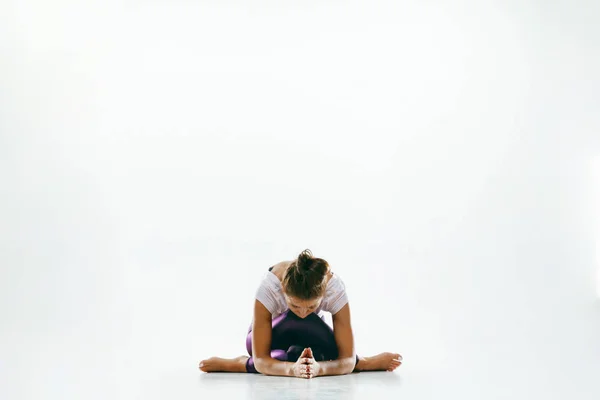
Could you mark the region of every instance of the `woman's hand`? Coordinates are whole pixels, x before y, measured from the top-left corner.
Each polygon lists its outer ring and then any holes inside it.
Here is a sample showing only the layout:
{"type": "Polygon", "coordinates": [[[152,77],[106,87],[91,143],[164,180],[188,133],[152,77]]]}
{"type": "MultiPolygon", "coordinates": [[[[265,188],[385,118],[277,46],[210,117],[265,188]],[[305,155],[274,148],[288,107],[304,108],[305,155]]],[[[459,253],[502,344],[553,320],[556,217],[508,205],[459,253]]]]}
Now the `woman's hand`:
{"type": "Polygon", "coordinates": [[[320,365],[315,361],[311,348],[305,348],[301,355],[293,366],[292,369],[293,376],[301,378],[310,379],[319,375],[320,369],[320,365]]]}

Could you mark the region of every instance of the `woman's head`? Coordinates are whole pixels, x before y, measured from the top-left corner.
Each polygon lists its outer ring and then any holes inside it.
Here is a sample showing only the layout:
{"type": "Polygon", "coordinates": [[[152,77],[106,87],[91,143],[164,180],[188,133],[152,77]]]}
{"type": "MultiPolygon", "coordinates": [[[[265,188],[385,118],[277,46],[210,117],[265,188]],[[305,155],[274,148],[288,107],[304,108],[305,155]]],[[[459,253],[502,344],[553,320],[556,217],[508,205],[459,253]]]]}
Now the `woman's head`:
{"type": "Polygon", "coordinates": [[[313,256],[310,250],[306,249],[291,264],[287,270],[282,280],[282,285],[286,296],[286,300],[291,310],[295,313],[302,317],[316,310],[322,299],[326,288],[326,277],[329,267],[327,261],[313,256]]]}

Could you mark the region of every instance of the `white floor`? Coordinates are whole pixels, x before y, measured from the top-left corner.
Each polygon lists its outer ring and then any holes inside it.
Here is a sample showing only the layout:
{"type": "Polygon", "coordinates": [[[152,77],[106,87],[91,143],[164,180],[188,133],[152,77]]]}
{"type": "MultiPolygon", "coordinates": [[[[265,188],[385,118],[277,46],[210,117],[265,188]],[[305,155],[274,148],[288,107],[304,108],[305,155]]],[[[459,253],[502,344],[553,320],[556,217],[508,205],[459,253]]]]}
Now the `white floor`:
{"type": "Polygon", "coordinates": [[[248,375],[227,376],[222,374],[207,374],[199,378],[199,385],[203,391],[209,392],[214,396],[227,396],[231,398],[250,399],[360,399],[374,396],[381,398],[390,395],[400,395],[407,392],[401,374],[379,372],[381,373],[367,373],[308,380],[248,375]]]}
{"type": "MultiPolygon", "coordinates": [[[[164,283],[170,275],[165,271],[163,282],[147,283],[152,290],[136,289],[133,284],[128,298],[122,293],[120,307],[107,308],[110,298],[78,310],[78,305],[64,303],[62,307],[75,315],[71,319],[55,309],[52,324],[44,320],[44,314],[23,314],[19,322],[12,321],[13,331],[3,330],[1,390],[5,399],[167,399],[229,398],[252,399],[280,399],[379,398],[390,396],[414,399],[448,398],[455,399],[560,399],[597,400],[600,395],[600,303],[592,296],[583,302],[576,292],[566,293],[557,282],[545,281],[556,292],[537,290],[537,299],[530,293],[519,293],[519,285],[506,286],[501,297],[462,292],[469,302],[459,302],[442,296],[419,299],[429,304],[406,304],[389,300],[380,304],[385,313],[366,313],[361,304],[374,302],[359,293],[367,291],[376,297],[372,288],[378,281],[360,283],[366,290],[353,287],[355,336],[358,354],[368,355],[387,350],[401,352],[406,360],[396,372],[359,373],[338,377],[320,377],[312,380],[245,374],[201,373],[196,366],[200,359],[215,355],[230,357],[242,354],[247,320],[243,310],[211,311],[213,307],[201,308],[206,299],[217,294],[211,291],[206,295],[189,290],[202,280],[200,274],[188,284],[181,278],[177,293],[164,283]],[[187,301],[197,295],[196,302],[187,301]]],[[[207,286],[197,285],[198,290],[209,291],[207,286]]],[[[354,282],[350,272],[346,281],[354,282]]],[[[16,302],[22,314],[24,307],[16,302]]],[[[44,307],[40,299],[36,307],[44,307]]]]}
{"type": "MultiPolygon", "coordinates": [[[[123,353],[116,354],[120,344],[114,343],[112,348],[91,347],[82,342],[47,340],[41,335],[35,343],[22,337],[12,341],[22,346],[4,352],[2,391],[7,399],[111,398],[148,400],[172,398],[183,399],[214,398],[263,399],[361,399],[370,397],[399,396],[414,399],[448,398],[457,399],[529,399],[533,398],[558,399],[571,398],[595,400],[600,394],[598,375],[600,364],[598,338],[600,334],[597,324],[572,325],[574,320],[561,322],[570,325],[570,329],[560,329],[559,321],[544,334],[538,330],[536,335],[527,334],[525,326],[480,333],[478,338],[472,331],[463,330],[464,342],[448,343],[447,359],[429,367],[406,345],[406,363],[395,372],[358,373],[339,377],[320,377],[312,380],[245,374],[200,373],[195,365],[200,358],[213,353],[212,346],[202,346],[199,351],[185,353],[186,362],[174,363],[163,349],[147,347],[145,352],[127,359],[125,365],[116,363],[132,348],[122,348],[123,353]]],[[[185,347],[174,339],[163,344],[170,351],[183,352],[185,347]]]]}

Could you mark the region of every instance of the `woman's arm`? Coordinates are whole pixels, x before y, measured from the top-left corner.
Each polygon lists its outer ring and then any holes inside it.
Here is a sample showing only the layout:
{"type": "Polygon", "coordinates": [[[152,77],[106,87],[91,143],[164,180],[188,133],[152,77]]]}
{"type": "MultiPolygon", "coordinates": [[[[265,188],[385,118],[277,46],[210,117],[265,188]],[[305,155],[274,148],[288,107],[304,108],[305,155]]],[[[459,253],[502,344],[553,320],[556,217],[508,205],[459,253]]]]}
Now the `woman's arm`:
{"type": "Polygon", "coordinates": [[[292,370],[294,363],[280,361],[275,359],[270,356],[270,349],[272,337],[272,315],[260,301],[255,300],[253,325],[252,330],[252,351],[255,367],[257,371],[265,375],[294,376],[292,370]]]}
{"type": "Polygon", "coordinates": [[[318,374],[319,376],[332,375],[338,375],[349,374],[354,370],[356,359],[349,304],[347,303],[339,312],[332,316],[334,328],[334,335],[338,350],[339,355],[337,360],[319,362],[320,369],[318,374]]]}

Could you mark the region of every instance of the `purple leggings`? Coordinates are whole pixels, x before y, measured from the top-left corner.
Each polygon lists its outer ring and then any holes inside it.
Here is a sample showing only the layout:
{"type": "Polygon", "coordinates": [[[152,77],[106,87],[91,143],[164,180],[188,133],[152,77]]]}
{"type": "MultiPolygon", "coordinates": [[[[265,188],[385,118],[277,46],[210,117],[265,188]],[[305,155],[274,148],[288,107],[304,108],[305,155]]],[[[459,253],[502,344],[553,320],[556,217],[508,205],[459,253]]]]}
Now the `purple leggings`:
{"type": "MultiPolygon", "coordinates": [[[[334,360],[338,358],[338,351],[333,332],[330,326],[316,314],[312,313],[303,319],[297,316],[289,310],[272,320],[271,357],[278,360],[283,361],[296,362],[304,349],[308,347],[312,349],[314,357],[316,361],[323,361],[334,360]]],[[[246,371],[249,373],[257,373],[252,355],[252,326],[250,326],[246,340],[246,346],[248,353],[251,357],[246,361],[246,371]]],[[[358,364],[358,355],[356,358],[358,364]]]]}

